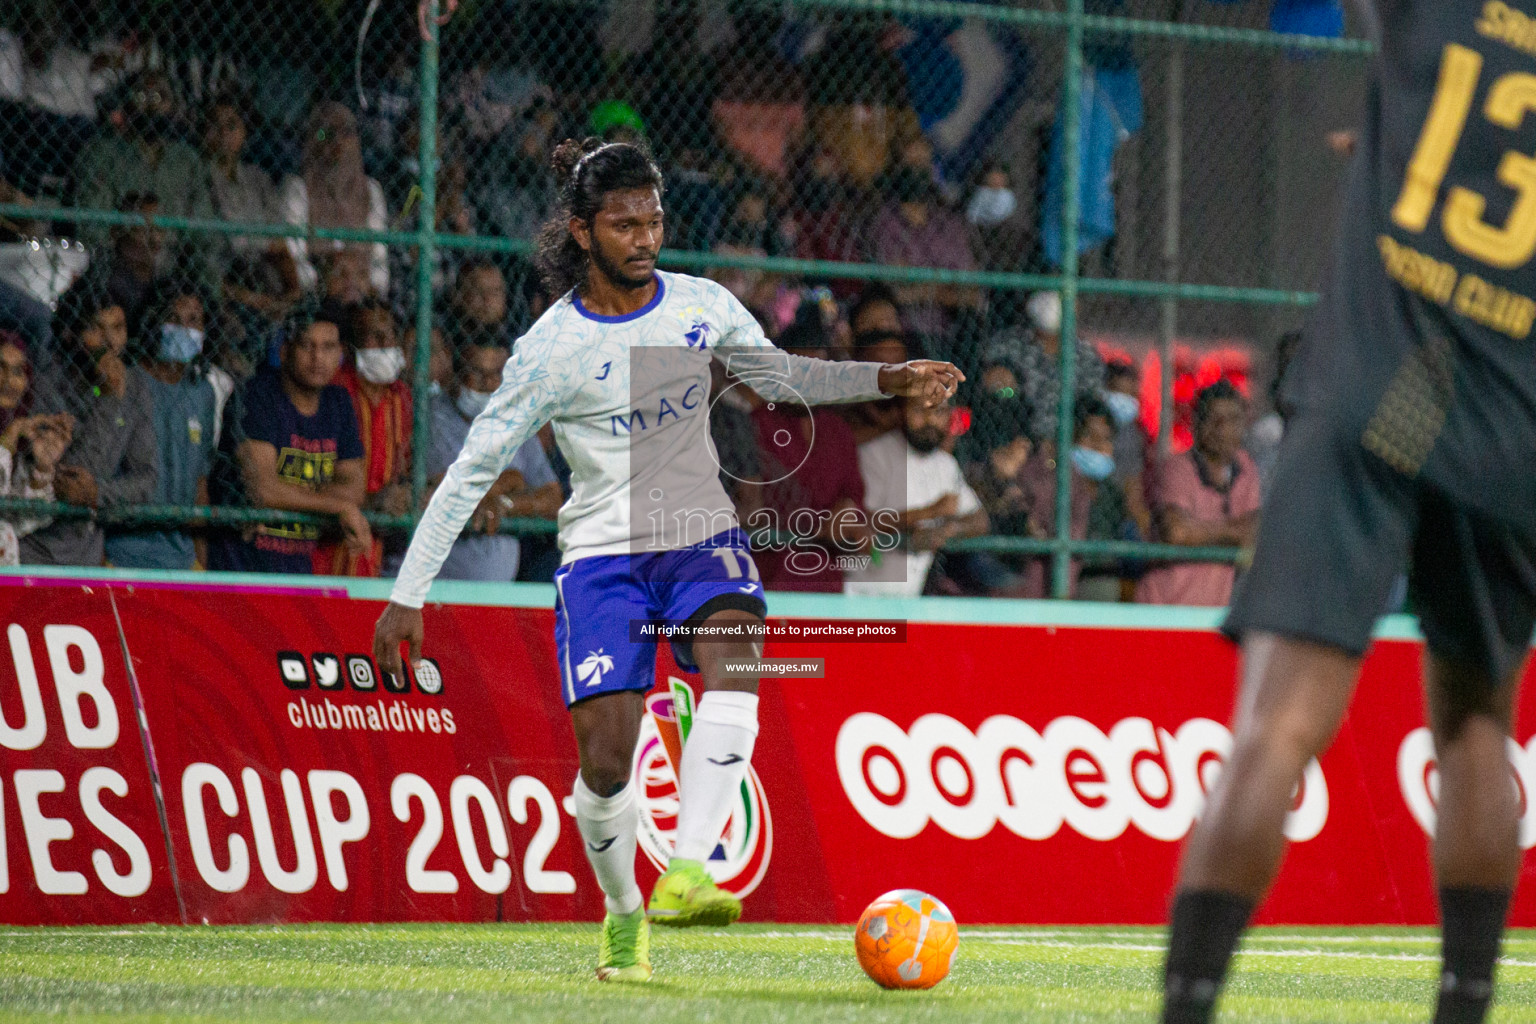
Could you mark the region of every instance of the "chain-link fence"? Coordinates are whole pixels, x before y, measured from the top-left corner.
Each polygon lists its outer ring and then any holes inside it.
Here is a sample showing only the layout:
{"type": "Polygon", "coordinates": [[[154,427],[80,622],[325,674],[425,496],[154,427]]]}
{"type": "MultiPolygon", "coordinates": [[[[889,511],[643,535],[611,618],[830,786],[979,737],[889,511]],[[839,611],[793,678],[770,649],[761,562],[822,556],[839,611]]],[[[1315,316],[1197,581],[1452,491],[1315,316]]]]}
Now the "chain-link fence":
{"type": "MultiPolygon", "coordinates": [[[[1335,0],[1067,0],[1022,7],[931,0],[512,0],[21,0],[0,14],[0,453],[6,469],[0,561],[386,574],[517,336],[551,303],[531,265],[532,238],[556,204],[547,155],[561,138],[643,139],[667,176],[667,267],[720,280],[789,348],[838,358],[954,360],[969,376],[946,441],[989,515],[989,537],[929,531],[942,553],[927,592],[1129,596],[1146,568],[1172,557],[1232,561],[1242,519],[1212,545],[1170,548],[1159,510],[1175,487],[1164,467],[1190,449],[1197,392],[1227,378],[1253,425],[1245,442],[1260,477],[1277,432],[1269,394],[1280,338],[1298,328],[1326,261],[1348,143],[1363,97],[1365,43],[1347,39],[1335,0]]],[[[558,556],[549,536],[570,472],[548,432],[526,448],[477,516],[464,573],[546,580],[558,556]]],[[[902,426],[901,410],[881,403],[845,411],[854,443],[902,426]]],[[[721,449],[753,445],[748,421],[721,449]]]]}

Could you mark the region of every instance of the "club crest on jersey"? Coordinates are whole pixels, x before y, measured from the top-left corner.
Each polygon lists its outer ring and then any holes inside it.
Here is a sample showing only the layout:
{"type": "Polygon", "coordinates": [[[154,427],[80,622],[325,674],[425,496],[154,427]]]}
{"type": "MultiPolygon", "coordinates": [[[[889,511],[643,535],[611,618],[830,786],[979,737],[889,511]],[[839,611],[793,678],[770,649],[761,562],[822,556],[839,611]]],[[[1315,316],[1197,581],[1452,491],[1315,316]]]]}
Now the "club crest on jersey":
{"type": "Polygon", "coordinates": [[[689,347],[704,351],[709,348],[709,339],[714,331],[713,326],[707,321],[701,318],[695,318],[690,329],[683,334],[689,347]]]}
{"type": "MultiPolygon", "coordinates": [[[[640,849],[658,870],[664,870],[674,851],[678,801],[677,773],[693,720],[695,703],[692,689],[683,680],[669,676],[665,684],[648,695],[633,767],[633,778],[639,803],[640,821],[638,835],[640,849]]],[[[741,898],[753,892],[764,878],[772,855],[773,825],[765,790],[755,770],[749,766],[733,805],[731,816],[704,866],[718,885],[741,898]]]]}

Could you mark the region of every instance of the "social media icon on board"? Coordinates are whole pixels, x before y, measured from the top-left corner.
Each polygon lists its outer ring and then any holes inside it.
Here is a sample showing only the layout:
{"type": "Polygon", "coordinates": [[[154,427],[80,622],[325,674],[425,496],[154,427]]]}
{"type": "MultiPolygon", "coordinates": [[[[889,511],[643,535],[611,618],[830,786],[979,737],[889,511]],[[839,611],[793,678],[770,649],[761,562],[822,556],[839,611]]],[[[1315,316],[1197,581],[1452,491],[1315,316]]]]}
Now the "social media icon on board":
{"type": "Polygon", "coordinates": [[[294,651],[278,651],[277,658],[281,677],[285,685],[291,689],[301,689],[310,687],[309,671],[303,655],[294,651]]]}
{"type": "Polygon", "coordinates": [[[408,675],[404,671],[398,676],[388,672],[380,671],[380,680],[385,690],[394,693],[405,693],[410,691],[410,685],[408,675]]]}
{"type": "Polygon", "coordinates": [[[329,690],[341,688],[342,684],[340,673],[340,662],[336,655],[329,653],[317,652],[312,655],[312,663],[316,682],[319,687],[329,690]]]}
{"type": "Polygon", "coordinates": [[[371,659],[364,655],[349,654],[346,658],[347,675],[354,690],[371,691],[376,690],[377,682],[377,676],[371,659]]]}
{"type": "Polygon", "coordinates": [[[442,692],[443,682],[439,666],[433,659],[423,658],[415,668],[415,675],[416,683],[421,692],[430,695],[437,695],[442,692]]]}

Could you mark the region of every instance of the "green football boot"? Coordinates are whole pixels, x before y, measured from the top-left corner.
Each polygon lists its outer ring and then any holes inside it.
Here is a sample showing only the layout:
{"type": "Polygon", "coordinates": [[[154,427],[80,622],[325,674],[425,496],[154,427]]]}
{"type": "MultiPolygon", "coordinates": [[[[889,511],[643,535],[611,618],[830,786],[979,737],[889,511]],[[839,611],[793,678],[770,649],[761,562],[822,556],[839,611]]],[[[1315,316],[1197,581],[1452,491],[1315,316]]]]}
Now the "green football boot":
{"type": "Polygon", "coordinates": [[[599,963],[596,970],[597,978],[602,981],[623,982],[646,982],[652,978],[652,967],[650,961],[650,931],[644,908],[639,908],[629,914],[619,915],[610,912],[606,914],[601,935],[599,963]]]}
{"type": "Polygon", "coordinates": [[[742,904],[736,896],[718,887],[703,865],[696,861],[674,858],[665,873],[657,881],[648,906],[647,915],[656,924],[674,927],[709,926],[724,926],[735,922],[741,916],[742,904]]]}

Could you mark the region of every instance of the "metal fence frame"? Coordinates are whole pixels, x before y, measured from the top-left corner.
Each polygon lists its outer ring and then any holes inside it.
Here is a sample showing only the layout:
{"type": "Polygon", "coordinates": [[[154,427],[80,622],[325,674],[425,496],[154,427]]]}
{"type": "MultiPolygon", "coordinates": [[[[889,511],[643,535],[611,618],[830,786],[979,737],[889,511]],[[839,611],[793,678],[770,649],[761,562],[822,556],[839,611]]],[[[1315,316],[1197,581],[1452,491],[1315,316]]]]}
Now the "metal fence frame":
{"type": "MultiPolygon", "coordinates": [[[[1188,283],[1177,280],[1178,234],[1177,195],[1165,202],[1164,280],[1083,277],[1079,271],[1078,235],[1082,162],[1080,126],[1085,37],[1153,37],[1173,45],[1172,75],[1182,76],[1182,48],[1191,45],[1322,53],[1363,59],[1376,51],[1371,41],[1274,33],[1262,30],[1086,14],[1083,0],[1065,0],[1065,11],[1027,9],[958,0],[789,0],[795,6],[839,11],[947,18],[971,18],[996,24],[1061,30],[1067,40],[1062,82],[1063,152],[1062,266],[1059,274],[970,271],[663,250],[660,262],[670,268],[738,267],[775,273],[832,276],[848,280],[965,285],[998,290],[1057,290],[1062,298],[1061,337],[1077,337],[1077,297],[1085,293],[1161,300],[1162,440],[1170,436],[1172,409],[1171,340],[1181,300],[1306,308],[1319,300],[1315,292],[1188,283]]],[[[531,240],[441,233],[435,229],[440,0],[421,0],[423,33],[419,58],[420,172],[417,228],[413,231],[372,231],[143,215],[93,209],[0,203],[0,218],[57,219],[101,225],[151,225],[176,232],[318,239],[415,247],[417,251],[415,324],[418,338],[429,338],[433,320],[432,267],[438,247],[518,255],[532,252],[531,240]]],[[[945,550],[1052,556],[1052,596],[1068,597],[1072,556],[1235,562],[1243,556],[1240,548],[1186,547],[1146,542],[1073,540],[1070,535],[1070,459],[1057,459],[1055,535],[1052,539],[994,536],[952,541],[945,550]]],[[[24,499],[0,498],[0,512],[158,525],[326,522],[325,517],[276,510],[232,507],[134,505],[100,510],[24,499]]],[[[425,452],[430,445],[429,345],[418,343],[413,371],[413,451],[425,452]]],[[[1061,346],[1057,451],[1071,448],[1075,402],[1074,346],[1061,346]]],[[[504,520],[502,531],[526,535],[555,533],[555,525],[542,519],[504,520]]],[[[1167,148],[1172,180],[1177,180],[1182,124],[1172,117],[1167,148]]],[[[419,508],[427,487],[425,459],[413,459],[411,488],[414,506],[419,508]]],[[[401,516],[366,512],[375,527],[414,528],[420,514],[401,516]]],[[[1170,108],[1179,100],[1177,76],[1170,90],[1170,108]]]]}

